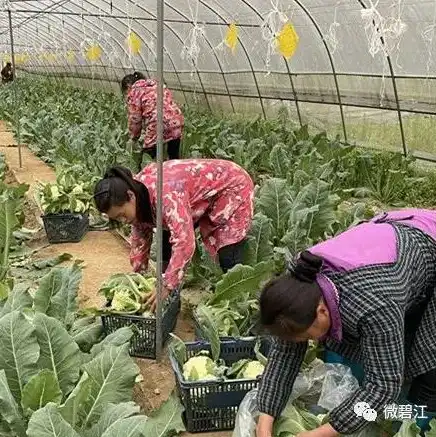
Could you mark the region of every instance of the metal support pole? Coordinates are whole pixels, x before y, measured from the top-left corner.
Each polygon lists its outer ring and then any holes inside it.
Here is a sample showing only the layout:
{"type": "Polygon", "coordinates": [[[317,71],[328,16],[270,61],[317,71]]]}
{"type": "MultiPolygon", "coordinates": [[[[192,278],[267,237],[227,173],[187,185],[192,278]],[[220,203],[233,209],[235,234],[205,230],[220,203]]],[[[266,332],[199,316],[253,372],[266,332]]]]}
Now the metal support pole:
{"type": "MultiPolygon", "coordinates": [[[[12,85],[14,90],[14,95],[16,104],[15,107],[15,111],[19,110],[18,109],[18,102],[16,84],[15,82],[16,78],[16,69],[15,60],[14,43],[13,32],[12,19],[12,15],[10,10],[8,10],[9,27],[10,37],[10,42],[11,58],[13,77],[13,81],[12,85]]],[[[18,147],[19,167],[22,168],[22,160],[20,130],[20,123],[18,118],[17,121],[17,131],[18,147]]]]}
{"type": "Polygon", "coordinates": [[[9,28],[10,36],[10,40],[11,58],[12,66],[14,78],[15,78],[15,62],[14,43],[13,34],[12,19],[12,15],[10,10],[8,10],[9,28]]]}
{"type": "Polygon", "coordinates": [[[163,32],[164,26],[164,0],[157,0],[157,44],[156,48],[157,52],[157,142],[157,200],[156,223],[156,230],[157,252],[156,258],[157,264],[157,297],[156,320],[156,358],[159,362],[162,357],[162,205],[163,201],[162,197],[163,193],[163,86],[164,82],[163,73],[164,62],[163,46],[164,48],[163,40],[164,36],[163,32]]]}

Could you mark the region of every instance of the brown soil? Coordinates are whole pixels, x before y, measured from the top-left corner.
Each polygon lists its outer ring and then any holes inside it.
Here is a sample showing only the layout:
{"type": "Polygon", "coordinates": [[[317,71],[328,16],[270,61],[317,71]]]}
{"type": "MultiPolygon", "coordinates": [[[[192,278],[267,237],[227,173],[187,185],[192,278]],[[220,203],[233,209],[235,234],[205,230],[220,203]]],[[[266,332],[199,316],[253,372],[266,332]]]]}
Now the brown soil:
{"type": "MultiPolygon", "coordinates": [[[[120,236],[108,231],[98,231],[88,232],[80,243],[49,245],[47,241],[40,217],[41,212],[34,201],[34,189],[37,181],[55,181],[54,171],[30,152],[27,148],[22,148],[23,165],[21,169],[18,164],[18,153],[17,148],[11,148],[4,144],[0,135],[0,153],[4,153],[9,169],[7,176],[8,183],[27,183],[31,186],[25,203],[26,227],[39,230],[31,244],[34,247],[45,247],[37,253],[37,258],[46,258],[56,256],[66,252],[72,254],[75,259],[80,259],[84,261],[83,277],[79,293],[79,302],[81,307],[100,306],[102,301],[97,292],[101,283],[114,273],[130,271],[129,256],[129,249],[126,243],[120,236]]],[[[168,355],[165,350],[163,361],[159,363],[149,360],[136,359],[143,378],[135,387],[134,399],[146,413],[160,406],[175,388],[174,375],[168,359],[168,355]]],[[[183,300],[182,311],[179,317],[175,333],[184,340],[193,340],[194,336],[192,319],[190,317],[192,307],[202,298],[203,292],[194,290],[186,294],[183,300]]],[[[231,432],[201,434],[205,437],[230,437],[231,432]]],[[[0,121],[0,134],[4,125],[0,121]]],[[[185,437],[191,436],[186,432],[185,437]]]]}
{"type": "Polygon", "coordinates": [[[13,134],[12,132],[2,131],[0,131],[0,144],[7,147],[16,147],[16,143],[14,139],[13,134]]]}

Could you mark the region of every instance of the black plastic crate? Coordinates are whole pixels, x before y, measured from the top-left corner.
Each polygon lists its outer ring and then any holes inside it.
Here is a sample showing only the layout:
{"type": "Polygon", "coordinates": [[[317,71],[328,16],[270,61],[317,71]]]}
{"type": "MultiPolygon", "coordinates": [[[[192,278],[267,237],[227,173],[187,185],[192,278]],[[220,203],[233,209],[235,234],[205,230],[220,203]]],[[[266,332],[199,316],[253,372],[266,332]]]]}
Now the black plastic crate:
{"type": "Polygon", "coordinates": [[[49,243],[52,244],[74,242],[80,242],[87,231],[89,227],[89,218],[88,214],[76,213],[60,213],[58,214],[51,214],[43,215],[42,218],[49,243]]]}
{"type": "MultiPolygon", "coordinates": [[[[134,334],[130,342],[129,352],[131,356],[152,359],[156,359],[156,319],[144,317],[141,315],[128,315],[106,314],[101,317],[104,331],[107,336],[118,329],[127,326],[135,326],[134,334]]],[[[181,307],[180,292],[175,292],[169,297],[168,304],[163,312],[162,321],[162,345],[164,345],[173,331],[177,321],[177,317],[181,307]]]]}
{"type": "MultiPolygon", "coordinates": [[[[174,356],[170,353],[170,360],[175,374],[177,389],[185,410],[183,414],[187,431],[191,433],[230,430],[234,428],[237,411],[241,402],[249,391],[258,387],[260,379],[243,379],[220,381],[204,381],[186,382],[183,377],[183,372],[174,356]]],[[[254,350],[257,339],[255,337],[227,340],[221,342],[220,358],[224,359],[228,366],[242,359],[247,358],[256,359],[254,350]]],[[[203,341],[186,343],[188,359],[194,356],[202,350],[210,350],[210,343],[203,341]]],[[[265,354],[265,345],[262,341],[261,352],[265,354]]]]}

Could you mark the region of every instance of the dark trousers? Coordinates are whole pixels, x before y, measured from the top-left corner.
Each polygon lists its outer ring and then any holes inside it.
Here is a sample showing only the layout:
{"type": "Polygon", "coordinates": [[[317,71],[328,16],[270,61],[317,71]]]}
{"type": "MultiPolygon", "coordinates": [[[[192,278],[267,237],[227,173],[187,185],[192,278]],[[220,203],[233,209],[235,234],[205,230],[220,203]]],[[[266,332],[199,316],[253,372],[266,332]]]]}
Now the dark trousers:
{"type": "MultiPolygon", "coordinates": [[[[428,372],[417,377],[412,381],[407,398],[408,401],[416,405],[425,405],[428,412],[436,413],[436,369],[433,369],[428,372]]],[[[417,331],[429,300],[431,296],[430,296],[415,308],[407,313],[406,314],[405,322],[406,332],[406,350],[409,350],[417,331]]],[[[434,293],[433,289],[430,293],[434,293]]]]}
{"type": "MultiPolygon", "coordinates": [[[[180,145],[181,141],[180,138],[169,141],[167,144],[167,149],[168,159],[172,160],[173,159],[179,159],[180,157],[180,145]]],[[[155,159],[157,154],[157,146],[155,146],[151,148],[144,149],[144,152],[151,156],[152,159],[155,159]]]]}
{"type": "MultiPolygon", "coordinates": [[[[219,264],[224,273],[234,267],[235,265],[243,263],[244,249],[246,241],[242,240],[243,241],[221,248],[218,252],[219,264]]],[[[163,271],[165,271],[169,263],[171,257],[172,251],[172,247],[170,241],[170,232],[166,230],[163,230],[162,238],[163,248],[162,258],[163,262],[163,271]]]]}
{"type": "MultiPolygon", "coordinates": [[[[150,148],[143,148],[135,153],[135,161],[138,167],[138,171],[140,171],[144,168],[143,161],[143,157],[144,153],[148,154],[153,160],[156,159],[157,152],[157,148],[158,147],[154,146],[150,148]]],[[[176,159],[180,159],[180,145],[181,141],[179,137],[178,139],[172,140],[167,143],[167,152],[169,160],[176,159]]]]}

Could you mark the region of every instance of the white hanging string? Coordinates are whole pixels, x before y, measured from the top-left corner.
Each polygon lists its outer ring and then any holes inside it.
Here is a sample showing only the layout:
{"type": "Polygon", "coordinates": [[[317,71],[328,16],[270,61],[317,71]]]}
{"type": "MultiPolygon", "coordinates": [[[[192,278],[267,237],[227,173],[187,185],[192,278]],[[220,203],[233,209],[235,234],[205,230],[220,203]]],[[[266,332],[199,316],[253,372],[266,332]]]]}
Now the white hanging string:
{"type": "Polygon", "coordinates": [[[391,55],[394,50],[398,50],[401,39],[407,29],[407,25],[401,20],[402,6],[402,0],[398,0],[392,5],[393,7],[397,6],[397,12],[396,16],[384,17],[377,9],[380,0],[378,0],[374,3],[370,0],[370,8],[361,10],[361,16],[364,23],[364,27],[368,43],[368,49],[371,56],[375,58],[375,54],[382,53],[385,55],[391,55]]]}
{"type": "MultiPolygon", "coordinates": [[[[62,41],[59,40],[58,33],[54,34],[52,31],[51,35],[52,41],[52,45],[54,48],[54,55],[53,60],[56,65],[61,65],[62,61],[63,54],[62,51],[62,41]]],[[[60,15],[58,18],[61,22],[62,21],[62,17],[60,15]]],[[[58,29],[58,26],[55,26],[55,29],[58,29]]],[[[53,18],[53,20],[56,20],[56,18],[53,18]]]]}
{"type": "MultiPolygon", "coordinates": [[[[105,31],[103,18],[102,17],[102,12],[99,8],[100,31],[98,38],[97,37],[98,44],[101,48],[103,52],[103,56],[105,56],[110,63],[116,62],[117,57],[117,50],[115,46],[112,38],[109,32],[105,31]]],[[[101,63],[104,64],[103,59],[101,59],[101,63]]]]}
{"type": "Polygon", "coordinates": [[[330,26],[328,32],[325,34],[324,39],[326,41],[330,48],[331,53],[334,54],[338,48],[339,46],[339,42],[337,36],[337,30],[340,26],[340,24],[337,20],[337,13],[338,7],[340,4],[340,0],[336,3],[334,11],[334,17],[333,21],[330,26]]]}
{"type": "Polygon", "coordinates": [[[0,9],[3,11],[11,10],[12,11],[14,7],[13,2],[10,2],[10,0],[1,0],[0,3],[0,9]]]}
{"type": "Polygon", "coordinates": [[[379,0],[374,3],[370,0],[370,8],[361,10],[361,16],[364,23],[364,27],[368,45],[369,54],[374,58],[377,54],[381,54],[383,67],[382,78],[380,92],[380,106],[384,105],[386,85],[385,79],[388,69],[388,63],[386,58],[396,52],[396,63],[399,68],[402,68],[398,63],[398,58],[400,51],[400,46],[401,40],[407,29],[407,25],[403,22],[401,18],[403,7],[402,0],[395,0],[390,9],[397,8],[397,13],[388,17],[384,17],[377,9],[379,0]]]}
{"type": "Polygon", "coordinates": [[[157,66],[156,62],[157,62],[156,46],[156,42],[154,39],[150,38],[145,45],[146,47],[146,60],[147,64],[152,70],[156,70],[157,66]]]}
{"type": "Polygon", "coordinates": [[[55,64],[56,64],[58,49],[58,42],[54,35],[53,34],[51,27],[51,19],[49,15],[47,15],[47,30],[49,41],[49,46],[48,50],[45,51],[46,58],[46,62],[48,62],[50,67],[51,66],[55,64]]]}
{"type": "MultiPolygon", "coordinates": [[[[86,55],[88,48],[94,44],[94,38],[90,37],[88,40],[85,23],[85,18],[83,13],[84,9],[84,1],[82,0],[81,4],[82,4],[81,14],[80,15],[81,19],[82,31],[83,39],[80,45],[80,48],[82,56],[85,60],[86,64],[89,65],[86,55]]],[[[94,90],[94,67],[92,61],[90,66],[91,78],[91,90],[94,90]]]]}
{"type": "MultiPolygon", "coordinates": [[[[233,64],[230,61],[230,51],[224,49],[228,49],[227,43],[226,40],[226,35],[223,31],[222,27],[220,26],[219,25],[219,30],[221,38],[220,37],[220,42],[213,48],[216,53],[220,56],[220,60],[223,64],[224,66],[229,67],[233,64]]],[[[236,18],[232,21],[237,22],[236,18]]],[[[234,63],[234,56],[232,60],[234,63]]]]}
{"type": "Polygon", "coordinates": [[[266,14],[260,27],[261,31],[262,39],[267,42],[267,50],[265,62],[266,69],[268,76],[270,73],[270,64],[272,55],[275,51],[277,46],[277,36],[284,24],[286,24],[289,20],[287,14],[281,9],[279,7],[280,0],[270,0],[271,6],[270,11],[266,14]]]}
{"type": "Polygon", "coordinates": [[[62,53],[63,59],[64,59],[66,64],[68,63],[67,56],[66,42],[65,33],[65,25],[63,17],[61,19],[61,23],[62,41],[62,53]]]}
{"type": "Polygon", "coordinates": [[[81,53],[83,57],[85,57],[86,49],[88,42],[87,38],[85,25],[84,21],[83,8],[83,0],[82,1],[82,8],[80,16],[82,31],[82,41],[80,44],[81,53]]]}
{"type": "Polygon", "coordinates": [[[220,41],[214,48],[215,51],[219,51],[222,52],[226,46],[225,35],[223,32],[221,27],[219,27],[219,30],[221,37],[220,41]]]}
{"type": "MultiPolygon", "coordinates": [[[[129,0],[125,0],[125,5],[127,21],[127,27],[126,44],[127,42],[130,34],[132,30],[132,22],[130,10],[130,4],[129,0]]],[[[128,47],[126,53],[127,51],[128,63],[128,68],[131,69],[133,68],[132,53],[130,47],[128,47]]]]}
{"type": "Polygon", "coordinates": [[[426,79],[428,80],[431,71],[434,63],[433,58],[433,43],[435,35],[436,29],[436,0],[434,2],[433,19],[432,24],[425,27],[421,33],[423,39],[426,46],[427,52],[426,75],[426,79]]]}
{"type": "Polygon", "coordinates": [[[190,0],[188,0],[188,4],[190,11],[193,24],[192,28],[189,32],[187,37],[184,41],[181,53],[181,58],[190,62],[192,67],[191,72],[191,76],[195,75],[194,74],[194,70],[197,69],[199,54],[200,56],[200,43],[201,39],[206,38],[206,35],[204,26],[199,24],[198,19],[199,1],[195,0],[195,10],[194,12],[191,6],[190,0]]]}

